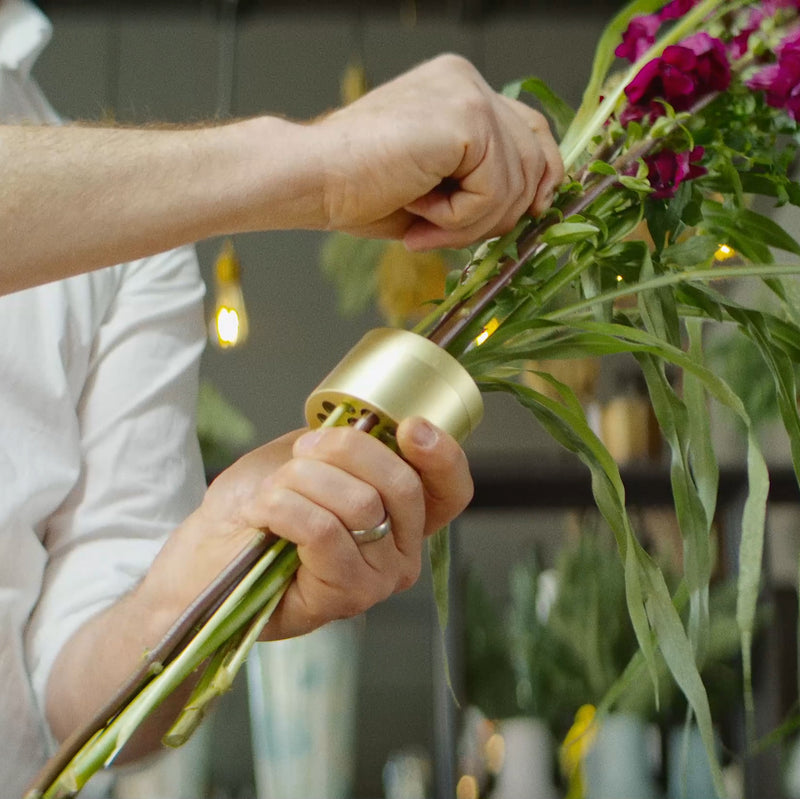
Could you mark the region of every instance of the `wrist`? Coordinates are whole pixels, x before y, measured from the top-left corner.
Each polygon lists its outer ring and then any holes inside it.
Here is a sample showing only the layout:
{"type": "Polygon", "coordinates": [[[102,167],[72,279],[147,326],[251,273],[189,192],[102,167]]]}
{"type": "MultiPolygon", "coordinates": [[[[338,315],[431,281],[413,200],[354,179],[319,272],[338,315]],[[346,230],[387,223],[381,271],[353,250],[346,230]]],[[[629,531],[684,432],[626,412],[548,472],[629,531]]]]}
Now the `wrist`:
{"type": "Polygon", "coordinates": [[[233,230],[325,229],[327,222],[324,199],[325,184],[322,153],[314,125],[298,123],[272,116],[262,116],[232,124],[226,132],[226,145],[234,152],[237,172],[232,184],[233,217],[229,222],[233,230]]]}

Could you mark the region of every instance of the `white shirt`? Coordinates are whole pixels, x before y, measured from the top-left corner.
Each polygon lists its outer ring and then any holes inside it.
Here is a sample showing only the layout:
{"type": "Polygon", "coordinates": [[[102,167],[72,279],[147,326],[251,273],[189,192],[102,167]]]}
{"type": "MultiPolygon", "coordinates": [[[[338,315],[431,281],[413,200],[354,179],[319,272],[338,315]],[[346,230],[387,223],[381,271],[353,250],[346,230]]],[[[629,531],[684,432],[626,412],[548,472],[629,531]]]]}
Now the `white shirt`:
{"type": "MultiPolygon", "coordinates": [[[[168,533],[199,504],[205,486],[195,432],[196,382],[203,342],[202,285],[193,248],[183,249],[0,297],[0,687],[0,783],[4,797],[20,796],[53,747],[43,712],[47,677],[61,647],[80,626],[138,583],[168,533]]],[[[0,120],[56,122],[57,117],[29,76],[30,67],[49,37],[49,22],[25,0],[0,0],[0,120]]]]}

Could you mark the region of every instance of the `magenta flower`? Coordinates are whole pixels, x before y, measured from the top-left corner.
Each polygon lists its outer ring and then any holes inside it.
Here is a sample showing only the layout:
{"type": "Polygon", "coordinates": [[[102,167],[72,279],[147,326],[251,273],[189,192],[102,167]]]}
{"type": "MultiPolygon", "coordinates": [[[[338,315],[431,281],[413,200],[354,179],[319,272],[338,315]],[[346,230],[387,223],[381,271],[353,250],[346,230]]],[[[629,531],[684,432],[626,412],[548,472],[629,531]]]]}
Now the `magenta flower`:
{"type": "Polygon", "coordinates": [[[746,54],[748,50],[749,40],[750,36],[759,29],[763,21],[767,15],[763,6],[758,8],[750,9],[748,18],[746,23],[738,33],[734,36],[729,45],[729,53],[734,60],[740,58],[746,54]]]}
{"type": "Polygon", "coordinates": [[[640,58],[655,42],[656,34],[661,24],[659,17],[655,15],[641,15],[632,18],[623,36],[622,43],[616,48],[615,53],[618,57],[634,62],[640,58]]]}
{"type": "Polygon", "coordinates": [[[777,63],[766,66],[747,81],[747,87],[764,92],[767,104],[772,107],[785,109],[794,121],[800,121],[800,29],[796,31],[785,39],[777,50],[777,63]]]}
{"type": "Polygon", "coordinates": [[[766,15],[774,15],[779,10],[786,8],[800,9],[800,0],[763,0],[762,6],[766,15]]]}
{"type": "MultiPolygon", "coordinates": [[[[615,49],[615,55],[633,63],[639,58],[654,44],[658,30],[663,22],[680,18],[699,2],[699,0],[671,0],[655,14],[643,15],[633,17],[623,35],[621,44],[615,49]]],[[[800,0],[773,0],[777,2],[800,1],[800,0]]]]}
{"type": "Polygon", "coordinates": [[[723,91],[730,85],[731,74],[724,43],[702,31],[693,35],[678,44],[666,47],[661,57],[648,62],[625,89],[630,104],[622,113],[620,119],[623,124],[646,117],[653,118],[664,114],[663,101],[678,111],[688,110],[699,100],[711,93],[723,91]]]}
{"type": "Polygon", "coordinates": [[[672,198],[683,181],[693,179],[706,174],[707,170],[698,163],[704,155],[704,147],[697,146],[690,151],[676,152],[668,150],[663,150],[644,159],[648,167],[648,179],[654,190],[651,196],[657,199],[672,198]]]}
{"type": "Polygon", "coordinates": [[[659,18],[663,21],[677,19],[681,18],[685,14],[699,2],[699,0],[672,0],[668,3],[658,12],[659,18]]]}

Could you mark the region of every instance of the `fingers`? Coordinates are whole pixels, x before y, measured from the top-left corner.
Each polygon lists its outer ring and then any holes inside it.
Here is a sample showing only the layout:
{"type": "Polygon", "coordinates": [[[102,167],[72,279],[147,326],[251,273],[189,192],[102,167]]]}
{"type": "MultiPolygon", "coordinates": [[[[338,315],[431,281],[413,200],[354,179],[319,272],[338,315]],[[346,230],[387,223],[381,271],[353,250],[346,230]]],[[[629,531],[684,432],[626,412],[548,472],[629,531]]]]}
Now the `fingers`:
{"type": "Polygon", "coordinates": [[[403,459],[370,435],[346,428],[333,428],[307,433],[294,442],[293,458],[272,474],[244,504],[242,512],[248,524],[262,527],[297,544],[302,566],[267,630],[269,638],[302,633],[334,618],[356,615],[395,592],[411,587],[420,574],[423,537],[441,528],[463,509],[471,498],[472,486],[464,454],[453,439],[420,419],[404,421],[397,433],[403,459]],[[383,539],[358,546],[349,532],[354,529],[369,529],[382,522],[388,513],[393,531],[383,539]]]}
{"type": "Polygon", "coordinates": [[[537,216],[545,212],[565,174],[558,147],[542,114],[518,101],[498,95],[492,95],[493,118],[483,149],[475,148],[471,158],[466,158],[447,182],[405,207],[419,218],[409,226],[403,238],[406,245],[413,250],[441,247],[462,247],[478,239],[504,234],[527,212],[537,216]]]}
{"type": "Polygon", "coordinates": [[[543,213],[564,173],[559,152],[544,115],[522,103],[496,93],[467,59],[446,54],[418,66],[305,129],[321,159],[324,189],[322,193],[326,227],[361,235],[402,238],[410,249],[460,247],[510,230],[525,212],[543,213]]]}
{"type": "Polygon", "coordinates": [[[262,483],[243,509],[248,524],[261,527],[296,543],[302,565],[267,633],[274,637],[306,631],[334,618],[358,614],[397,591],[410,587],[420,575],[423,532],[425,528],[425,503],[422,482],[414,469],[379,441],[365,433],[347,428],[333,428],[307,433],[294,443],[293,458],[262,483]],[[383,521],[387,513],[391,518],[392,534],[359,547],[349,532],[354,529],[370,529],[383,521]]]}
{"type": "Polygon", "coordinates": [[[473,485],[466,456],[463,450],[453,438],[421,418],[415,417],[402,421],[397,432],[397,440],[403,456],[416,469],[422,483],[426,509],[424,535],[429,536],[448,524],[466,508],[473,496],[473,485]]]}

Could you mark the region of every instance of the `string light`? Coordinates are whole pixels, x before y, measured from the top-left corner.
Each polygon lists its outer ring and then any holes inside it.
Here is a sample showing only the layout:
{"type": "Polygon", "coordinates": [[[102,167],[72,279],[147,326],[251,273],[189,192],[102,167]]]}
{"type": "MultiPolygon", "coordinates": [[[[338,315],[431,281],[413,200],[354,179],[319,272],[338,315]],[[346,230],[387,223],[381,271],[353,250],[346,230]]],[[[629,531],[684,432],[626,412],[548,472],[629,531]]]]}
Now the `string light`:
{"type": "Polygon", "coordinates": [[[234,249],[232,241],[227,239],[215,263],[215,291],[214,310],[210,324],[210,340],[222,349],[239,346],[246,341],[249,331],[249,324],[240,279],[240,265],[234,249]]]}
{"type": "Polygon", "coordinates": [[[724,243],[718,245],[717,249],[714,254],[714,259],[721,262],[727,260],[736,256],[736,251],[730,246],[724,243]]]}
{"type": "Polygon", "coordinates": [[[482,332],[475,338],[475,344],[478,346],[482,345],[499,327],[499,322],[496,318],[492,318],[485,326],[482,332]]]}

